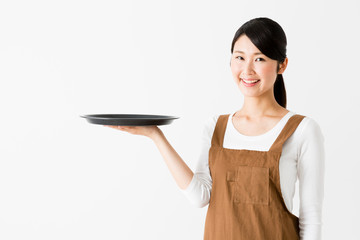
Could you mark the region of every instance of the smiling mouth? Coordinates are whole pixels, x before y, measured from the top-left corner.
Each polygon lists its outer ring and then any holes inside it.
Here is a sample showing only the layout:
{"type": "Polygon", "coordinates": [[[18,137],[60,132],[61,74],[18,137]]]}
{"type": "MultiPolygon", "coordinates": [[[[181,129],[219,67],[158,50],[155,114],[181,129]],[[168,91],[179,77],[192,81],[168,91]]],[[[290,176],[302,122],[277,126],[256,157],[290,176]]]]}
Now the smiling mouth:
{"type": "Polygon", "coordinates": [[[246,79],[240,78],[242,82],[243,81],[244,83],[251,84],[256,83],[261,80],[259,79],[246,79]]]}

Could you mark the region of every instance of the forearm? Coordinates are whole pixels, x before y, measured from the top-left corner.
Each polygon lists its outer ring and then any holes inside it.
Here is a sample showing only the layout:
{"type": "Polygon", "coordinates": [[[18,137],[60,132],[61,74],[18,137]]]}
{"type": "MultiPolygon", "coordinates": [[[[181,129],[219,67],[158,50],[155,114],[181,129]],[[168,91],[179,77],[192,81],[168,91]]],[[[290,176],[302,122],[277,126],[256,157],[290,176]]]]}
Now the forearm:
{"type": "Polygon", "coordinates": [[[150,137],[153,141],[157,147],[161,154],[167,166],[175,180],[177,184],[181,189],[185,189],[190,183],[194,175],[192,171],[182,159],[175,150],[170,144],[161,130],[160,129],[150,137]]]}

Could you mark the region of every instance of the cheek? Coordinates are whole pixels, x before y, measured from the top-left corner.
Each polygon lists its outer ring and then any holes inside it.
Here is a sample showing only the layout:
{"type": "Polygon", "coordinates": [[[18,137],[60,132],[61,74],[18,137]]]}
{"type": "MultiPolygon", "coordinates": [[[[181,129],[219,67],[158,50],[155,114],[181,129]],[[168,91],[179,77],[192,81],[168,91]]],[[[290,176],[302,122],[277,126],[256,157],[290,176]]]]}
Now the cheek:
{"type": "Polygon", "coordinates": [[[235,75],[239,75],[240,71],[240,66],[237,64],[233,64],[232,62],[231,66],[231,70],[234,76],[235,75]]]}
{"type": "Polygon", "coordinates": [[[270,65],[265,65],[267,66],[263,66],[260,71],[261,71],[262,75],[266,76],[270,76],[272,77],[276,75],[276,66],[270,65]]]}

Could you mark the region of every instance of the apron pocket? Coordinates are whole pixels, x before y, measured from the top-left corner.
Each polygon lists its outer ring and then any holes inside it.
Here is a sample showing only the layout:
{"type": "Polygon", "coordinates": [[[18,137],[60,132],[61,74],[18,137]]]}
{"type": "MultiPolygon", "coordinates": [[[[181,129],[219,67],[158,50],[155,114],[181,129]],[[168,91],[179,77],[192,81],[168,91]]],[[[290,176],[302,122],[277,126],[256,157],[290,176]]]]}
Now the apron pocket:
{"type": "Polygon", "coordinates": [[[242,166],[238,166],[237,168],[235,180],[235,191],[234,202],[239,203],[259,204],[268,205],[269,203],[269,168],[259,167],[242,166]]]}

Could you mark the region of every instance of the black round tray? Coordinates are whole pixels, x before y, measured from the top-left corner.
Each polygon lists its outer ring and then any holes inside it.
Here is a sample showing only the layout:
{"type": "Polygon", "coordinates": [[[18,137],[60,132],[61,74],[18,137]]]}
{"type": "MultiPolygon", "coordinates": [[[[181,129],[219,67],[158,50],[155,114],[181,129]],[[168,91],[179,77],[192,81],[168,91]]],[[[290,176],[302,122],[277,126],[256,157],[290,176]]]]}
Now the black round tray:
{"type": "Polygon", "coordinates": [[[129,126],[138,126],[159,125],[166,125],[171,123],[174,119],[178,119],[179,117],[172,116],[158,115],[135,114],[93,114],[89,115],[83,115],[79,116],[86,119],[90,123],[95,124],[106,125],[129,126]]]}

